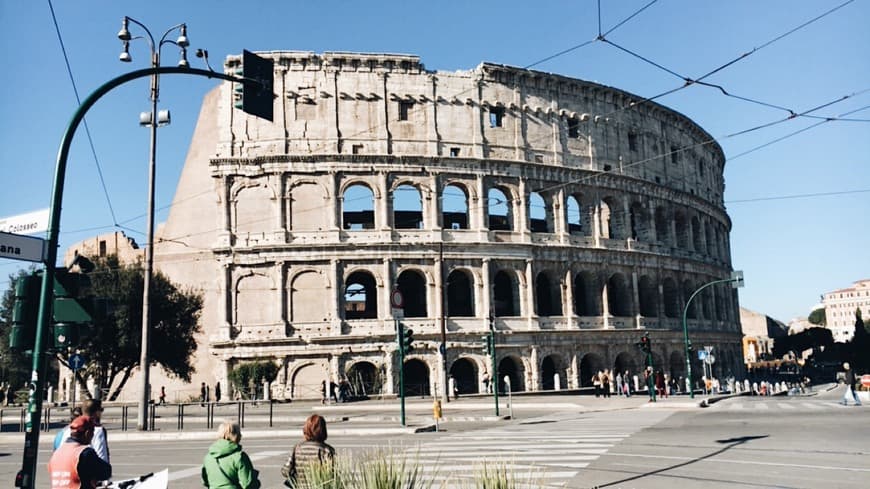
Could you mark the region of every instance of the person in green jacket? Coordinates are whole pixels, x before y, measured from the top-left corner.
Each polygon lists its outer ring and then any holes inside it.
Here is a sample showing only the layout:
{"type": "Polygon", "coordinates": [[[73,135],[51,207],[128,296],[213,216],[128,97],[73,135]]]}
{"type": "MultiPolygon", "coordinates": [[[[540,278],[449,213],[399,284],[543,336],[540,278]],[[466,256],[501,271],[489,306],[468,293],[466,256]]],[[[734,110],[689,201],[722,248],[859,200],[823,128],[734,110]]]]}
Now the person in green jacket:
{"type": "Polygon", "coordinates": [[[261,487],[258,478],[258,471],[255,470],[249,457],[243,450],[239,443],[241,439],[241,432],[238,424],[230,421],[225,421],[220,426],[218,432],[218,439],[210,447],[204,459],[201,471],[201,479],[204,487],[215,489],[257,489],[261,487]]]}

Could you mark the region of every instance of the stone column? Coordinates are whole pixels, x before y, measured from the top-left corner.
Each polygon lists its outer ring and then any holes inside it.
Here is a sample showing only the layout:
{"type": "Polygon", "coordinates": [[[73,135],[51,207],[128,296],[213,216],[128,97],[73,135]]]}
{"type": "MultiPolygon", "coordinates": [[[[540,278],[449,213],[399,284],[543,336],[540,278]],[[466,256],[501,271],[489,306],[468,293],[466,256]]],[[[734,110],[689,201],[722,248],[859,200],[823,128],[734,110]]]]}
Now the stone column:
{"type": "Polygon", "coordinates": [[[431,84],[431,90],[429,95],[431,99],[428,103],[427,107],[428,129],[428,152],[430,156],[441,156],[440,137],[438,129],[438,103],[437,101],[438,93],[437,89],[438,79],[434,74],[429,74],[428,79],[431,84]]]}
{"type": "Polygon", "coordinates": [[[535,345],[531,345],[530,362],[530,374],[529,385],[525,385],[524,391],[540,391],[541,389],[540,369],[539,360],[539,348],[535,345]]]}
{"type": "Polygon", "coordinates": [[[333,119],[333,123],[326,127],[326,136],[331,145],[333,151],[337,154],[342,153],[341,127],[340,129],[338,86],[338,78],[340,74],[339,70],[333,67],[326,67],[326,73],[329,78],[329,82],[328,86],[332,87],[333,93],[329,97],[322,99],[333,119]]]}
{"type": "Polygon", "coordinates": [[[635,328],[638,329],[641,327],[641,319],[639,303],[639,292],[637,271],[633,270],[631,274],[632,282],[633,299],[632,310],[631,312],[635,319],[635,328]]]}
{"type": "Polygon", "coordinates": [[[378,74],[380,80],[382,93],[380,110],[377,111],[378,115],[377,119],[379,130],[379,135],[380,142],[378,151],[382,154],[392,154],[391,142],[389,128],[389,106],[390,100],[388,86],[388,79],[389,75],[386,71],[378,74]]]}
{"type": "Polygon", "coordinates": [[[512,226],[513,230],[522,234],[524,243],[531,241],[530,220],[530,215],[528,205],[529,199],[525,179],[521,178],[518,183],[517,196],[517,202],[511,202],[510,204],[513,211],[514,222],[512,226]]]}
{"type": "Polygon", "coordinates": [[[232,338],[232,326],[233,322],[232,311],[233,308],[232,303],[233,286],[232,279],[232,265],[228,263],[221,264],[223,268],[222,287],[220,285],[218,289],[223,289],[223,294],[219,294],[220,300],[220,306],[223,313],[221,324],[219,328],[218,335],[220,340],[228,340],[232,338]]]}
{"type": "Polygon", "coordinates": [[[483,128],[485,123],[483,109],[481,104],[482,100],[482,91],[484,82],[481,77],[473,81],[475,85],[475,98],[470,102],[473,121],[472,143],[473,147],[472,150],[475,158],[485,158],[487,152],[485,148],[486,143],[483,134],[483,128]]]}
{"type": "Polygon", "coordinates": [[[330,220],[327,224],[326,230],[335,231],[340,230],[342,222],[342,218],[341,214],[342,210],[341,202],[343,202],[343,197],[340,193],[340,183],[338,175],[335,171],[330,171],[328,174],[329,194],[327,197],[330,220]]]}
{"type": "Polygon", "coordinates": [[[375,221],[381,221],[376,223],[375,229],[379,229],[382,231],[389,231],[391,221],[389,217],[391,205],[390,199],[391,195],[387,172],[380,172],[377,176],[377,182],[378,190],[376,194],[377,200],[375,204],[377,217],[375,221]]]}
{"type": "Polygon", "coordinates": [[[492,303],[491,292],[492,288],[491,283],[490,260],[489,258],[483,258],[481,264],[481,271],[482,283],[480,286],[478,296],[480,300],[475,302],[480,304],[479,309],[477,313],[478,317],[482,317],[484,326],[482,330],[488,330],[488,318],[491,311],[492,313],[492,303]]]}
{"type": "Polygon", "coordinates": [[[381,291],[379,303],[384,306],[378,307],[378,315],[379,319],[383,319],[390,322],[394,319],[392,313],[390,295],[394,287],[393,268],[391,258],[383,258],[382,271],[383,278],[382,280],[383,286],[381,291]]]}
{"type": "Polygon", "coordinates": [[[574,302],[574,293],[572,275],[572,271],[568,269],[562,279],[562,314],[566,319],[566,327],[572,330],[576,321],[576,317],[573,306],[574,302]]]}
{"type": "Polygon", "coordinates": [[[471,229],[477,229],[479,233],[479,241],[488,241],[488,236],[489,224],[487,219],[489,206],[487,190],[483,175],[478,175],[476,180],[477,186],[477,200],[475,203],[469,202],[469,206],[468,210],[471,229]]]}
{"type": "Polygon", "coordinates": [[[520,314],[525,313],[527,320],[527,325],[529,330],[533,329],[538,315],[535,309],[535,293],[533,267],[534,260],[530,259],[527,259],[525,265],[526,289],[526,307],[524,312],[521,308],[520,314]]]}
{"type": "Polygon", "coordinates": [[[328,306],[330,310],[337,312],[331,319],[331,325],[333,330],[341,331],[341,325],[344,318],[345,303],[344,296],[344,287],[343,270],[338,259],[332,259],[330,262],[330,269],[332,288],[331,300],[328,306]]]}

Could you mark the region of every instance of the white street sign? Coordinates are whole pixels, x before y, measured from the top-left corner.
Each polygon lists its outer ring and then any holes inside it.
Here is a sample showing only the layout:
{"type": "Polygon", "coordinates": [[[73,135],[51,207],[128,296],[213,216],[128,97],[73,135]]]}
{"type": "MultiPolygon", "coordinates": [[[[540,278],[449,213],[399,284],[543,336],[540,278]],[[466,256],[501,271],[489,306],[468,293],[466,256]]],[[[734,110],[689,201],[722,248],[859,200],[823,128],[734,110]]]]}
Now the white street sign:
{"type": "Polygon", "coordinates": [[[19,215],[2,218],[0,218],[0,232],[14,233],[23,235],[41,233],[48,230],[49,214],[49,208],[41,210],[19,215]]]}
{"type": "Polygon", "coordinates": [[[42,262],[44,258],[45,241],[40,238],[19,235],[6,232],[0,232],[0,258],[7,258],[26,261],[37,262],[42,262]]]}

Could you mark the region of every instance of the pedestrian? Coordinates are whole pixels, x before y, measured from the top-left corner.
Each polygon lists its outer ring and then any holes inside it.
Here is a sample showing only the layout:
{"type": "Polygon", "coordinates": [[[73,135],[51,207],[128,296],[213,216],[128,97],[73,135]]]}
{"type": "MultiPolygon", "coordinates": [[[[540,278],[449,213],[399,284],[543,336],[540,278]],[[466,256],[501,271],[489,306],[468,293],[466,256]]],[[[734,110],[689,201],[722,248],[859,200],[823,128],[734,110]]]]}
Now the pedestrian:
{"type": "Polygon", "coordinates": [[[207,387],[205,382],[201,382],[200,396],[201,406],[204,406],[206,401],[207,401],[207,387]]]}
{"type": "Polygon", "coordinates": [[[339,383],[338,389],[339,393],[339,401],[343,403],[350,401],[350,386],[349,382],[346,377],[342,377],[339,383]]]}
{"type": "MultiPolygon", "coordinates": [[[[88,417],[94,425],[93,433],[91,438],[90,445],[101,459],[107,463],[110,463],[110,458],[106,431],[101,424],[101,418],[103,409],[101,400],[95,399],[90,399],[85,401],[80,409],[82,415],[88,417]]],[[[63,439],[70,438],[71,425],[64,429],[63,439]]]]}
{"type": "Polygon", "coordinates": [[[599,371],[595,373],[592,377],[592,382],[594,389],[594,393],[596,398],[600,397],[601,395],[602,377],[603,373],[600,369],[599,371]]]}
{"type": "Polygon", "coordinates": [[[322,380],[321,383],[321,404],[326,404],[327,400],[327,391],[326,380],[322,380]]]}
{"type": "MultiPolygon", "coordinates": [[[[53,445],[53,450],[57,450],[65,440],[65,439],[69,437],[68,424],[67,426],[58,431],[55,437],[53,445]]],[[[71,410],[71,414],[70,423],[78,417],[82,415],[82,408],[77,406],[71,410]]]]}
{"type": "Polygon", "coordinates": [[[623,376],[624,382],[623,389],[623,393],[627,399],[631,397],[631,377],[629,371],[630,370],[626,370],[623,376]]]}
{"type": "Polygon", "coordinates": [[[231,421],[223,421],[218,430],[218,439],[211,444],[203,460],[201,471],[201,483],[208,488],[231,489],[258,489],[261,485],[256,471],[248,455],[242,448],[240,442],[242,435],[238,424],[231,421]]]}
{"type": "Polygon", "coordinates": [[[622,394],[623,386],[623,379],[622,374],[621,372],[617,372],[616,379],[616,390],[617,396],[621,395],[622,394]]]}
{"type": "Polygon", "coordinates": [[[112,467],[108,462],[102,459],[90,445],[95,432],[96,425],[91,417],[84,415],[76,418],[69,425],[69,436],[52,455],[48,463],[48,470],[52,488],[87,488],[96,487],[99,482],[110,479],[112,475],[112,467]]]}
{"type": "Polygon", "coordinates": [[[329,386],[330,396],[335,403],[338,403],[338,396],[337,392],[338,388],[337,384],[331,380],[330,379],[329,386]]]}
{"type": "Polygon", "coordinates": [[[655,386],[656,392],[659,397],[667,397],[665,390],[666,386],[663,372],[660,370],[655,373],[655,386]]]}
{"type": "Polygon", "coordinates": [[[609,369],[605,369],[601,377],[601,385],[604,397],[609,399],[611,396],[611,374],[609,369]]]}
{"type": "Polygon", "coordinates": [[[313,414],[307,418],[303,428],[303,434],[304,440],[294,446],[289,457],[282,468],[281,473],[284,478],[286,486],[299,489],[308,489],[307,480],[312,471],[324,465],[331,469],[335,456],[335,449],[325,442],[327,438],[327,428],[325,419],[317,414],[313,414]]]}
{"type": "Polygon", "coordinates": [[[488,374],[484,372],[483,378],[483,382],[486,394],[487,393],[491,393],[490,384],[490,379],[488,374]]]}
{"type": "Polygon", "coordinates": [[[846,405],[850,396],[853,399],[856,406],[860,406],[861,403],[856,390],[857,384],[857,378],[850,366],[851,365],[847,362],[842,365],[845,371],[845,382],[846,388],[841,404],[846,405]]]}
{"type": "Polygon", "coordinates": [[[161,390],[159,396],[159,405],[165,405],[166,397],[166,395],[165,386],[161,386],[161,390]]]}
{"type": "Polygon", "coordinates": [[[221,387],[220,381],[217,381],[215,387],[214,392],[215,402],[220,402],[222,396],[221,387]]]}

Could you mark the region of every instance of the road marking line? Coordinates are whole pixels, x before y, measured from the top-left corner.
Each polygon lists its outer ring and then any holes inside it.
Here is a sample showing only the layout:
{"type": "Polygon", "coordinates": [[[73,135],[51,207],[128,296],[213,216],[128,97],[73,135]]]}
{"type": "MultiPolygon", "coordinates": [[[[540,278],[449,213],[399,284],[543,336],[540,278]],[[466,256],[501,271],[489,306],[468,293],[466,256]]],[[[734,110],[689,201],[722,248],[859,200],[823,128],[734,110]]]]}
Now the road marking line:
{"type": "MultiPolygon", "coordinates": [[[[178,471],[170,472],[169,477],[170,481],[183,479],[186,478],[201,474],[201,466],[198,466],[178,471]]],[[[253,461],[261,460],[278,455],[286,454],[288,452],[284,450],[280,451],[272,451],[258,452],[250,455],[250,459],[253,461]]]]}
{"type": "Polygon", "coordinates": [[[776,404],[782,409],[785,410],[794,410],[798,409],[796,407],[792,405],[787,403],[780,402],[776,404]]]}
{"type": "MultiPolygon", "coordinates": [[[[715,457],[703,459],[704,462],[714,462],[755,465],[788,467],[812,469],[831,470],[841,470],[857,472],[866,472],[870,473],[870,468],[859,468],[840,466],[831,466],[769,462],[765,462],[749,460],[740,460],[715,457]]],[[[614,456],[661,459],[691,461],[698,460],[698,457],[691,457],[673,456],[618,453],[611,452],[603,454],[603,456],[614,456]]]]}

